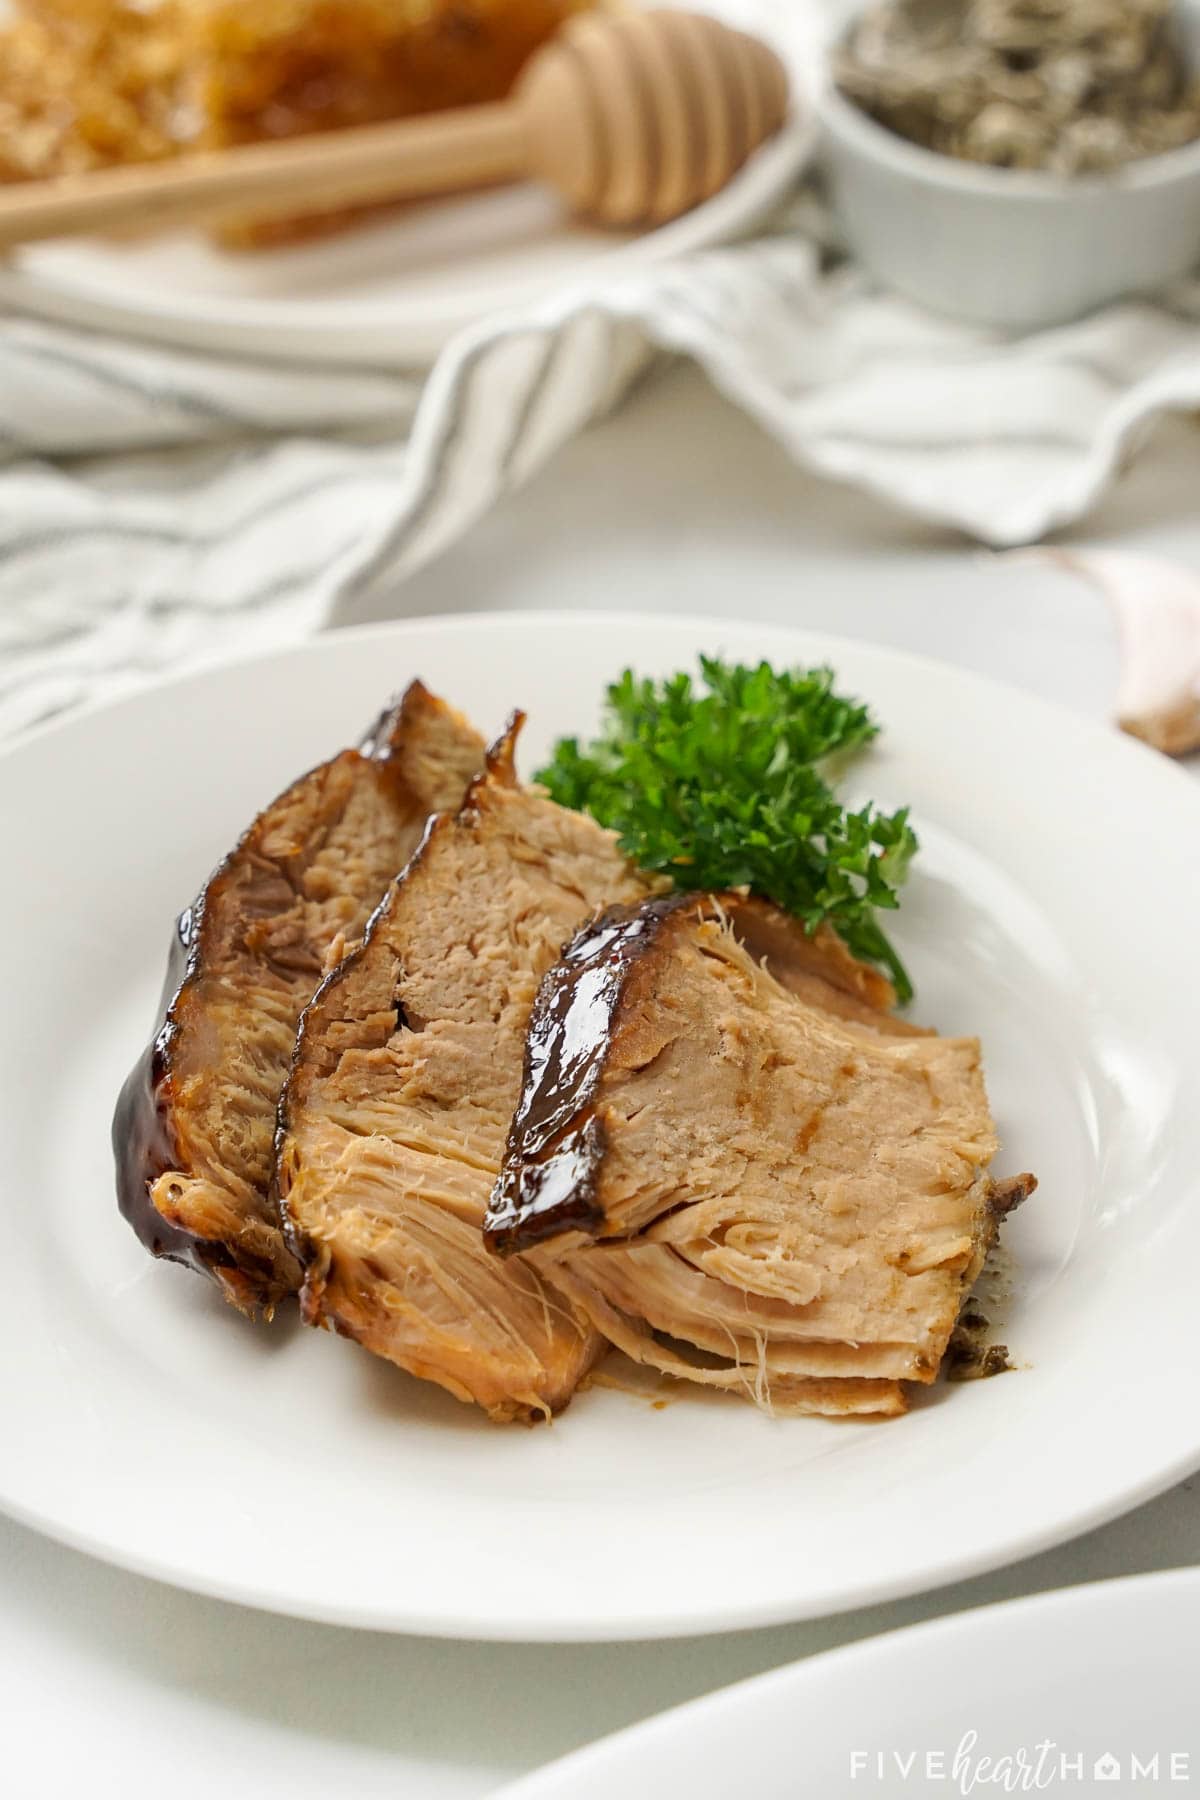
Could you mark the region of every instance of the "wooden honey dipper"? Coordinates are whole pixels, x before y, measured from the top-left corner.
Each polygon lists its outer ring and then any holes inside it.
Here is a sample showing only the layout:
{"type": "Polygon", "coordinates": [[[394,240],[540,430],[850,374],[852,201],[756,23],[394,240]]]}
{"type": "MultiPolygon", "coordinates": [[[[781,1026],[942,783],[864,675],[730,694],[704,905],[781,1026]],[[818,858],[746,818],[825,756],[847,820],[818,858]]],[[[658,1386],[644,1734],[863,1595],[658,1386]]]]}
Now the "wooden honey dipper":
{"type": "Polygon", "coordinates": [[[789,84],[781,62],[766,45],[703,14],[662,11],[578,15],[532,57],[508,100],[426,116],[0,188],[0,248],[50,237],[167,228],[234,214],[276,216],[437,194],[533,177],[555,188],[574,212],[610,226],[650,225],[672,219],[719,190],[785,119],[789,84]]]}

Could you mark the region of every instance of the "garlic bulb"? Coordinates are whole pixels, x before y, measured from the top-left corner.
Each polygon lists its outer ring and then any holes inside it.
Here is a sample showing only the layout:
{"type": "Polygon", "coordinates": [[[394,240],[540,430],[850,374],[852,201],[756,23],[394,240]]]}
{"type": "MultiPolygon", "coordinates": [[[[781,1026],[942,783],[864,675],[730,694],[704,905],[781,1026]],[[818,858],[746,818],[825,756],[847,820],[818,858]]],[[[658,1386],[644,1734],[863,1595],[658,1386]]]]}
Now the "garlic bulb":
{"type": "Polygon", "coordinates": [[[1122,551],[1050,548],[1037,552],[1092,581],[1106,596],[1115,614],[1119,633],[1121,664],[1116,718],[1121,728],[1168,755],[1181,756],[1200,748],[1200,574],[1167,559],[1122,551]]]}

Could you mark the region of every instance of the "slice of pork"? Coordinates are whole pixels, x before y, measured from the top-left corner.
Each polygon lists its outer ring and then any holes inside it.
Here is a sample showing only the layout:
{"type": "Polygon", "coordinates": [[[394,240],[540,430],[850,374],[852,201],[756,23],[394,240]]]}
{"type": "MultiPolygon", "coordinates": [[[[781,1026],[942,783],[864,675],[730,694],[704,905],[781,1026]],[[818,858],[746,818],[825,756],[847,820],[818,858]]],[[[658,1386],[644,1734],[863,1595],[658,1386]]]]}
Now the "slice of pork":
{"type": "Polygon", "coordinates": [[[643,895],[646,884],[622,857],[612,833],[518,784],[511,763],[517,722],[493,752],[457,816],[440,817],[377,913],[359,950],[330,975],[305,1013],[281,1106],[277,1174],[283,1216],[305,1275],[301,1306],[309,1322],[334,1326],[373,1352],[506,1420],[548,1414],[564,1406],[602,1345],[588,1325],[519,1258],[503,1265],[485,1251],[480,1228],[520,1088],[527,1021],[538,983],[580,923],[603,905],[643,895]]]}
{"type": "Polygon", "coordinates": [[[986,1173],[997,1147],[975,1040],[914,1032],[863,1000],[854,1016],[805,982],[789,993],[748,946],[763,950],[764,930],[739,929],[737,897],[673,896],[610,912],[580,933],[541,985],[531,1020],[523,1090],[485,1226],[488,1245],[502,1255],[521,1252],[606,1336],[635,1359],[703,1384],[737,1389],[781,1411],[891,1413],[904,1409],[903,1381],[932,1382],[964,1298],[981,1268],[1001,1216],[1033,1188],[1031,1176],[999,1188],[986,1173]]]}
{"type": "Polygon", "coordinates": [[[341,942],[359,937],[371,911],[419,841],[431,810],[457,806],[485,751],[467,720],[415,682],[357,750],[348,750],[301,778],[260,814],[177,924],[157,1033],[125,1084],[114,1116],[113,1137],[120,1207],[148,1249],[213,1276],[231,1302],[248,1312],[270,1308],[298,1285],[299,1270],[283,1239],[269,1192],[277,1099],[291,1060],[299,1016],[341,942]]]}

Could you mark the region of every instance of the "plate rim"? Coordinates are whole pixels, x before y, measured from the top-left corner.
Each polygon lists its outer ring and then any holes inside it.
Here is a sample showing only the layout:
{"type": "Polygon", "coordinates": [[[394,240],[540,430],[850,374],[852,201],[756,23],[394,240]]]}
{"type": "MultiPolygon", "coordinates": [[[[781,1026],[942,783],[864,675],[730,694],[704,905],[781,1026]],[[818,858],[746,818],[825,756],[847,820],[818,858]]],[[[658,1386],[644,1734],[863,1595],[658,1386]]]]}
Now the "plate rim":
{"type": "Polygon", "coordinates": [[[435,628],[471,636],[483,628],[569,627],[592,623],[616,629],[652,625],[656,629],[679,629],[681,637],[698,629],[773,632],[826,646],[830,655],[864,652],[921,671],[944,675],[997,697],[1014,698],[1060,724],[1067,724],[1093,742],[1121,746],[1121,751],[1195,794],[1197,785],[1183,764],[1116,726],[1008,680],[938,657],[876,640],[774,621],[686,611],[649,612],[628,608],[505,608],[501,610],[472,610],[412,614],[345,625],[331,624],[276,645],[196,655],[187,667],[168,668],[110,694],[102,694],[68,710],[25,726],[0,742],[0,762],[44,738],[165,691],[179,690],[232,671],[289,657],[318,655],[332,641],[383,639],[435,628]]]}
{"type": "Polygon", "coordinates": [[[784,1600],[773,1606],[723,1607],[661,1624],[638,1617],[606,1620],[600,1627],[583,1620],[575,1630],[560,1624],[496,1618],[449,1609],[434,1614],[396,1606],[383,1609],[325,1603],[181,1570],[164,1560],[115,1547],[59,1521],[50,1523],[0,1492],[0,1513],[38,1535],[126,1572],[205,1598],[308,1622],[348,1629],[427,1637],[444,1641],[471,1641],[504,1644],[598,1644],[671,1641],[821,1621],[863,1609],[937,1593],[964,1581],[1019,1565],[1115,1521],[1165,1493],[1200,1468],[1200,1446],[1173,1469],[1110,1504],[1100,1503],[1089,1514],[1076,1514],[1068,1525],[1052,1525],[1013,1554],[1009,1548],[968,1553],[940,1565],[936,1574],[917,1566],[867,1589],[841,1592],[837,1598],[809,1605],[784,1600]]]}
{"type": "Polygon", "coordinates": [[[737,1712],[742,1699],[778,1688],[785,1694],[795,1686],[799,1698],[805,1685],[844,1665],[851,1667],[866,1655],[885,1659],[905,1647],[919,1651],[925,1644],[980,1634],[998,1617],[1030,1616],[1036,1626],[1039,1618],[1099,1608],[1111,1590],[1118,1590],[1119,1602],[1144,1591],[1194,1590],[1194,1598],[1200,1605],[1200,1565],[1183,1565],[1104,1577],[987,1601],[865,1635],[723,1685],[608,1733],[502,1785],[490,1800],[554,1800],[563,1793],[556,1783],[628,1744],[634,1745],[660,1734],[670,1741],[678,1729],[708,1713],[737,1712]]]}
{"type": "MultiPolygon", "coordinates": [[[[457,1602],[433,1614],[390,1601],[375,1606],[300,1596],[238,1579],[209,1575],[101,1539],[56,1518],[52,1520],[10,1495],[0,1470],[0,1511],[35,1531],[108,1563],[189,1591],[290,1616],[350,1627],[495,1642],[595,1642],[663,1640],[821,1618],[938,1589],[976,1575],[1014,1565],[1101,1526],[1151,1500],[1200,1468],[1200,1429],[1193,1443],[1133,1480],[1115,1480],[1095,1502],[1050,1520],[1039,1530],[1025,1529],[957,1554],[807,1600],[786,1594],[776,1603],[721,1604],[664,1620],[638,1615],[577,1622],[473,1613],[457,1602]]],[[[696,613],[646,613],[626,609],[524,610],[417,615],[321,632],[281,645],[213,657],[34,725],[0,747],[0,763],[115,712],[157,701],[162,694],[217,683],[227,671],[321,656],[333,642],[398,643],[432,630],[454,636],[552,629],[567,635],[580,626],[676,633],[681,636],[757,633],[796,641],[797,654],[836,658],[842,651],[943,679],[1009,704],[1015,699],[1056,730],[1068,732],[1082,747],[1104,744],[1189,799],[1188,806],[1200,803],[1194,781],[1184,770],[1137,740],[1053,700],[949,661],[876,642],[778,622],[696,613]]]]}
{"type": "Polygon", "coordinates": [[[43,271],[24,263],[18,249],[0,257],[0,301],[50,322],[118,333],[175,350],[256,358],[273,367],[314,359],[329,368],[390,371],[426,367],[457,335],[549,302],[582,286],[592,294],[639,272],[731,241],[751,229],[781,201],[813,156],[820,133],[815,108],[801,90],[798,105],[776,136],[761,147],[720,192],[671,222],[617,242],[579,268],[556,277],[517,282],[498,308],[468,297],[364,303],[327,300],[312,302],[313,316],[304,318],[294,302],[246,297],[175,295],[171,290],[123,293],[106,283],[43,271]]]}

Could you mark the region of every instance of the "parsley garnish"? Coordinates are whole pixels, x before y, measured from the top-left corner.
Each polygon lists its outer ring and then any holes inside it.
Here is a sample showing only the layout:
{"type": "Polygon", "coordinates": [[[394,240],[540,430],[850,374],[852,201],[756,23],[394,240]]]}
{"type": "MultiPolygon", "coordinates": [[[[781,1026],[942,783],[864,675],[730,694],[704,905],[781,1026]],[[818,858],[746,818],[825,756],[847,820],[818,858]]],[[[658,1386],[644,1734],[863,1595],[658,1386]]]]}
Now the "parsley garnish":
{"type": "Polygon", "coordinates": [[[747,886],[803,920],[810,933],[828,920],[857,955],[888,970],[901,1000],[912,997],[911,981],[875,915],[894,908],[917,842],[905,809],[883,814],[869,804],[855,811],[844,809],[830,784],[834,762],[870,742],[879,732],[866,707],[835,692],[829,668],[778,672],[765,662],[753,668],[701,658],[705,692],[684,672],[662,682],[636,678],[628,669],[609,689],[602,735],[582,748],[576,738],[561,739],[548,766],[537,776],[557,803],[587,812],[618,833],[622,848],[637,864],[682,886],[706,889],[747,886]]]}

